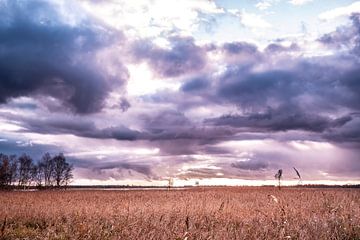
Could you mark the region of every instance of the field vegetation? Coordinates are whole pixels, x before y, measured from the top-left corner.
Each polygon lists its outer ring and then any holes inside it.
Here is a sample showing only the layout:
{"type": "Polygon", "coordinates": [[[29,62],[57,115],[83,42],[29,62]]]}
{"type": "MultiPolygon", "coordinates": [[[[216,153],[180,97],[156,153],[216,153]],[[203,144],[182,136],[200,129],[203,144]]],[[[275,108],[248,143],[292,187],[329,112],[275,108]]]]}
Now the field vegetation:
{"type": "Polygon", "coordinates": [[[273,187],[244,187],[202,188],[198,187],[184,190],[141,190],[119,191],[93,190],[51,190],[28,192],[15,191],[7,192],[0,192],[0,239],[160,239],[305,239],[360,239],[360,191],[356,189],[324,189],[284,188],[280,189],[273,187]]]}

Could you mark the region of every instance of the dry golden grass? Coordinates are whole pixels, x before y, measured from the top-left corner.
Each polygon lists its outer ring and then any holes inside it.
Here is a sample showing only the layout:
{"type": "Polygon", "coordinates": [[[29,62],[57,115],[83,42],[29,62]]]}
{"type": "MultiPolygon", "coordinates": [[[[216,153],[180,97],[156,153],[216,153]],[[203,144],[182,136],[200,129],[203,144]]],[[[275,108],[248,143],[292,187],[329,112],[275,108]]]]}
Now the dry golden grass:
{"type": "Polygon", "coordinates": [[[28,192],[0,192],[0,239],[184,239],[342,239],[360,239],[360,191],[352,189],[309,189],[239,188],[214,188],[166,191],[158,190],[111,191],[79,190],[28,192]]]}

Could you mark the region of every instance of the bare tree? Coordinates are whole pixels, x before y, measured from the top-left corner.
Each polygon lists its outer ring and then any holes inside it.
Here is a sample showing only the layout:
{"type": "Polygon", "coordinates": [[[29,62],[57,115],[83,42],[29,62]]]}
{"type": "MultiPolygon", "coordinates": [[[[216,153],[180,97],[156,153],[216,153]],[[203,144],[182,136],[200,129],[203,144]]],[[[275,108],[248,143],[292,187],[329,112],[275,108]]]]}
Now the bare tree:
{"type": "Polygon", "coordinates": [[[8,182],[9,176],[10,164],[8,156],[3,154],[0,154],[0,187],[6,187],[8,182]]]}
{"type": "Polygon", "coordinates": [[[62,185],[67,185],[70,180],[72,177],[72,172],[73,166],[68,163],[67,163],[65,158],[63,154],[61,153],[53,157],[54,167],[54,179],[57,187],[59,187],[62,185]]]}
{"type": "Polygon", "coordinates": [[[53,182],[54,168],[54,162],[50,154],[49,153],[45,153],[40,161],[38,165],[39,169],[39,170],[43,176],[44,180],[44,186],[49,187],[47,186],[52,186],[53,182]]]}
{"type": "Polygon", "coordinates": [[[28,185],[31,182],[32,178],[33,161],[31,157],[25,154],[24,154],[20,156],[18,160],[19,165],[18,174],[18,182],[19,186],[23,186],[24,187],[28,185]]]}
{"type": "Polygon", "coordinates": [[[32,182],[38,187],[41,187],[42,185],[43,176],[43,172],[40,166],[40,163],[36,164],[34,164],[31,171],[32,178],[32,182]]]}
{"type": "Polygon", "coordinates": [[[16,178],[17,164],[17,160],[15,155],[10,155],[10,156],[0,153],[0,187],[10,187],[15,180],[16,178]]]}
{"type": "Polygon", "coordinates": [[[63,154],[59,154],[53,157],[53,159],[49,153],[44,154],[41,160],[36,164],[34,164],[32,158],[28,155],[24,153],[17,159],[15,154],[10,156],[0,153],[0,187],[6,188],[10,187],[13,183],[17,182],[18,186],[25,187],[32,184],[38,187],[44,186],[51,186],[55,183],[58,188],[63,185],[67,186],[73,177],[72,170],[73,170],[73,166],[67,162],[63,154]]]}
{"type": "Polygon", "coordinates": [[[73,177],[72,170],[73,170],[73,166],[72,165],[68,165],[68,166],[65,171],[64,176],[63,184],[66,186],[69,184],[73,177]]]}
{"type": "Polygon", "coordinates": [[[9,156],[10,168],[10,173],[8,185],[11,185],[15,183],[18,176],[18,172],[17,174],[18,168],[18,163],[16,155],[11,155],[9,156]]]}

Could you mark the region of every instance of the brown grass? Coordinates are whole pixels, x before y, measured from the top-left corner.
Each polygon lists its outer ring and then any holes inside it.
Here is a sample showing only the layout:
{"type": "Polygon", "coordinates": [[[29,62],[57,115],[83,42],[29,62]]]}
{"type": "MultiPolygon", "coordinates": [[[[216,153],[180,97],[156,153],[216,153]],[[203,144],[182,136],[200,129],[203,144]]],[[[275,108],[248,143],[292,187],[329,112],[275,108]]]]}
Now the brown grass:
{"type": "Polygon", "coordinates": [[[284,189],[280,190],[273,188],[237,188],[216,188],[164,191],[160,190],[112,191],[79,190],[57,191],[27,192],[0,192],[0,239],[184,239],[342,239],[360,239],[360,191],[348,189],[284,189]]]}

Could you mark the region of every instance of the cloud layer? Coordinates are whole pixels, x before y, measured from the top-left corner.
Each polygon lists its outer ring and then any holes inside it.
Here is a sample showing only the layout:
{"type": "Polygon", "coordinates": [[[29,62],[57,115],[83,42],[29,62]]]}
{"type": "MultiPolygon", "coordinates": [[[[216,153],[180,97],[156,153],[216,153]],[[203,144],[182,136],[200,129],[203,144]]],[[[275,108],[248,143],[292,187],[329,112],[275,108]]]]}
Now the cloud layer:
{"type": "MultiPolygon", "coordinates": [[[[239,26],[250,30],[272,28],[263,18],[240,8],[226,9],[210,1],[185,1],[186,13],[180,20],[177,15],[154,11],[167,2],[155,1],[153,10],[149,1],[142,1],[139,5],[115,1],[104,2],[96,1],[85,3],[78,1],[4,1],[0,2],[0,112],[0,151],[18,153],[29,151],[38,158],[40,151],[64,151],[75,165],[78,179],[121,180],[142,179],[146,181],[164,180],[170,177],[182,179],[226,178],[255,179],[271,179],[279,167],[292,173],[292,167],[296,165],[307,179],[358,180],[360,168],[360,71],[359,67],[360,47],[360,15],[355,13],[350,16],[347,23],[316,37],[274,38],[265,45],[243,39],[222,42],[205,39],[201,28],[205,23],[214,27],[229,19],[240,19],[239,26]],[[134,93],[128,90],[134,80],[140,84],[145,93],[134,93]],[[132,15],[139,12],[144,14],[144,22],[130,21],[132,15]],[[108,9],[117,9],[111,16],[108,9]],[[123,11],[117,7],[123,3],[123,11]],[[161,22],[162,17],[169,22],[161,22]]],[[[254,6],[264,11],[281,3],[277,1],[260,1],[254,6]]],[[[300,8],[309,1],[289,1],[300,8]]]]}
{"type": "MultiPolygon", "coordinates": [[[[112,76],[101,68],[97,63],[98,59],[97,52],[113,43],[115,36],[117,41],[121,41],[121,32],[114,33],[109,29],[103,27],[96,21],[85,16],[69,14],[71,8],[77,6],[66,1],[63,5],[41,1],[2,1],[1,14],[3,20],[0,24],[0,45],[2,50],[0,54],[0,74],[1,78],[0,87],[0,100],[3,104],[10,98],[24,96],[39,95],[47,95],[58,99],[78,113],[89,113],[100,110],[104,100],[111,87],[109,82],[121,84],[126,80],[122,75],[112,76]]],[[[118,65],[120,69],[125,67],[118,65]]]]}

